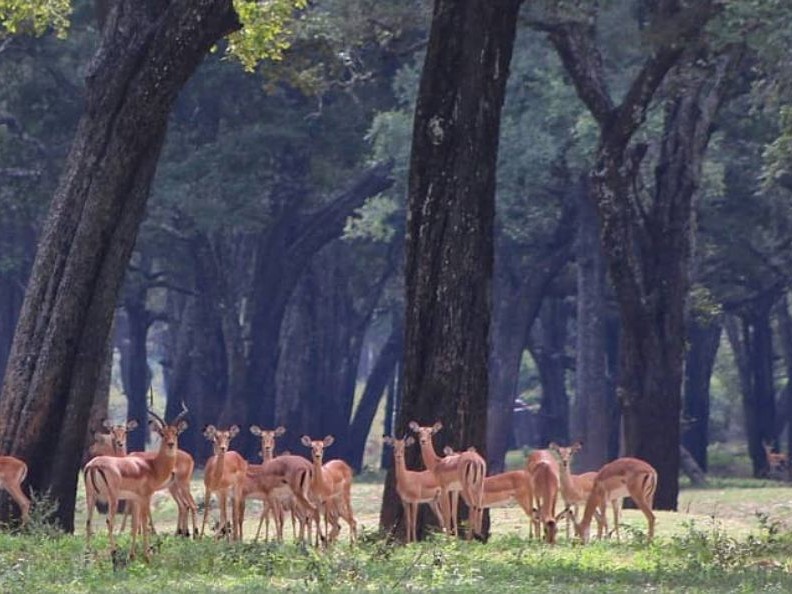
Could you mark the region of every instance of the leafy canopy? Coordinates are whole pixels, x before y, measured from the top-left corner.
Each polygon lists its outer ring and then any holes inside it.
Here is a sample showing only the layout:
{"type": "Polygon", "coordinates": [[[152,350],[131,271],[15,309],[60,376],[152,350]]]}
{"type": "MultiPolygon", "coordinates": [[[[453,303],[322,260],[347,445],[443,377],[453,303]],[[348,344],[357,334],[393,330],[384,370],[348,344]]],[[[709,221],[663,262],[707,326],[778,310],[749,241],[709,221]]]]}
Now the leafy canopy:
{"type": "MultiPolygon", "coordinates": [[[[281,60],[284,51],[289,47],[291,34],[289,25],[299,10],[307,7],[307,0],[234,0],[234,7],[243,25],[242,29],[229,36],[228,53],[236,57],[247,71],[252,71],[260,60],[281,60]]],[[[41,35],[51,29],[61,38],[65,37],[68,31],[72,5],[71,0],[0,0],[0,39],[7,35],[26,34],[41,35]]]]}

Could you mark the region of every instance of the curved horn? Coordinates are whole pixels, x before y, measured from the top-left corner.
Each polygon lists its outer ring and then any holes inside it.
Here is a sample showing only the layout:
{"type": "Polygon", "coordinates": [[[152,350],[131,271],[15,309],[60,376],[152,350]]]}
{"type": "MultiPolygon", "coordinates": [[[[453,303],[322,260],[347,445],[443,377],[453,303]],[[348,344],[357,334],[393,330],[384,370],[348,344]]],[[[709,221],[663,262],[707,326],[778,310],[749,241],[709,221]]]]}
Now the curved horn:
{"type": "Polygon", "coordinates": [[[152,410],[148,409],[147,411],[150,416],[156,421],[160,424],[161,427],[166,427],[167,425],[163,419],[152,410]]]}
{"type": "Polygon", "coordinates": [[[171,425],[173,426],[177,426],[180,421],[187,415],[189,411],[185,404],[183,400],[182,399],[181,404],[182,410],[172,422],[171,425]]]}

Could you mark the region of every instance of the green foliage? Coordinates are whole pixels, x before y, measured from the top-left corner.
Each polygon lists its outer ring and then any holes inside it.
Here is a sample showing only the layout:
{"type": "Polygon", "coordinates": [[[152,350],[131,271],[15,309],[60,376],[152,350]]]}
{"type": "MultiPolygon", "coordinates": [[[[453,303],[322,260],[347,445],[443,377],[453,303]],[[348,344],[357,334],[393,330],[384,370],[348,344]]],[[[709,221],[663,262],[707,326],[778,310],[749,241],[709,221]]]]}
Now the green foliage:
{"type": "Polygon", "coordinates": [[[292,34],[290,27],[296,11],[306,8],[308,0],[269,0],[262,2],[255,0],[234,0],[234,7],[243,25],[242,29],[229,36],[229,52],[240,60],[246,71],[252,72],[260,60],[282,60],[284,51],[289,47],[292,34]]]}
{"type": "Polygon", "coordinates": [[[41,35],[50,29],[54,30],[58,36],[62,38],[66,36],[69,26],[69,18],[72,9],[70,0],[0,0],[0,39],[4,31],[12,35],[26,33],[41,35]]]}

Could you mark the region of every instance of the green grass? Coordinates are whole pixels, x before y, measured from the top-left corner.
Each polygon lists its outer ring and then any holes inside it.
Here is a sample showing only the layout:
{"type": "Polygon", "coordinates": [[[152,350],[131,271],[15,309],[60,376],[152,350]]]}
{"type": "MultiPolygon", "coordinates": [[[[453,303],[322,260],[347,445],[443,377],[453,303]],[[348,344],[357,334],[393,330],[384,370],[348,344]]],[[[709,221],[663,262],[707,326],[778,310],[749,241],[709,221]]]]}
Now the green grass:
{"type": "MultiPolygon", "coordinates": [[[[732,485],[726,480],[706,489],[685,489],[680,496],[680,512],[658,512],[657,537],[652,545],[645,543],[645,521],[640,512],[626,509],[621,542],[605,541],[583,546],[566,539],[561,525],[559,544],[553,548],[527,538],[527,519],[517,507],[492,510],[492,537],[487,544],[460,542],[436,535],[431,541],[405,547],[390,543],[376,535],[382,484],[371,475],[353,486],[353,506],[364,536],[356,547],[348,547],[345,526],[339,543],[325,552],[293,544],[275,545],[249,542],[230,544],[209,538],[197,541],[157,535],[152,563],[111,561],[101,515],[95,525],[97,536],[92,551],[86,551],[82,529],[84,521],[83,502],[78,503],[77,535],[53,536],[40,529],[29,535],[0,534],[0,592],[246,592],[276,590],[299,592],[630,592],[646,591],[725,592],[792,592],[792,493],[788,486],[761,481],[732,485]]],[[[167,495],[156,499],[153,513],[160,534],[171,533],[175,526],[175,508],[167,495]]],[[[258,507],[253,505],[244,529],[248,538],[254,533],[258,507]]],[[[198,477],[192,486],[200,505],[203,498],[201,482],[198,477]]],[[[128,551],[128,535],[120,536],[121,551],[128,551]]]]}

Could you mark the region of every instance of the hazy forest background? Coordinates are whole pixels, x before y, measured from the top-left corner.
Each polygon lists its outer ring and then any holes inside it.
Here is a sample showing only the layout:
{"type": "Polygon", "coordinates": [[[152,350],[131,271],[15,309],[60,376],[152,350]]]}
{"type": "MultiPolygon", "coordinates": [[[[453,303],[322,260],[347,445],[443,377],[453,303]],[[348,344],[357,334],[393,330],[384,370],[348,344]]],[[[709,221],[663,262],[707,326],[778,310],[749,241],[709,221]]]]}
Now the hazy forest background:
{"type": "MultiPolygon", "coordinates": [[[[499,126],[494,224],[481,232],[494,249],[494,264],[481,263],[480,291],[490,300],[478,329],[488,336],[484,390],[426,404],[434,396],[411,391],[415,361],[434,335],[410,332],[405,300],[415,268],[406,260],[408,196],[421,185],[417,164],[435,162],[447,122],[426,116],[433,142],[413,145],[413,120],[420,87],[463,85],[464,67],[422,71],[428,48],[466,53],[464,35],[428,44],[432,3],[422,0],[285,2],[278,51],[230,47],[223,35],[240,27],[227,2],[197,2],[190,10],[208,12],[199,34],[170,12],[107,13],[112,2],[74,0],[68,30],[60,22],[34,36],[8,27],[9,1],[0,4],[0,235],[0,369],[6,369],[0,409],[0,451],[27,458],[33,487],[59,496],[61,524],[71,529],[76,471],[88,435],[104,417],[145,419],[151,386],[171,417],[184,400],[192,416],[179,445],[202,463],[212,451],[199,432],[205,424],[287,426],[282,448],[301,453],[300,435],[336,436],[328,456],[346,459],[357,471],[389,463],[378,451],[380,434],[402,433],[410,418],[463,410],[443,439],[458,448],[474,444],[485,453],[491,473],[502,469],[508,449],[584,440],[577,469],[589,471],[623,452],[648,459],[660,470],[659,508],[675,509],[681,446],[705,472],[713,450],[750,461],[727,470],[762,476],[767,472],[763,440],[792,451],[792,324],[788,296],[792,269],[792,111],[790,107],[792,6],[784,0],[640,0],[509,2],[496,31],[466,31],[469,41],[488,35],[509,72],[499,126]],[[87,280],[86,289],[52,301],[52,281],[70,275],[87,280]],[[128,33],[123,18],[145,21],[147,36],[128,33]]],[[[245,429],[236,446],[252,461],[256,445],[245,429]]],[[[129,434],[129,450],[144,449],[148,435],[142,429],[129,434]]],[[[464,252],[470,238],[460,234],[450,252],[464,252]]],[[[69,2],[30,2],[63,8],[69,2]]]]}

